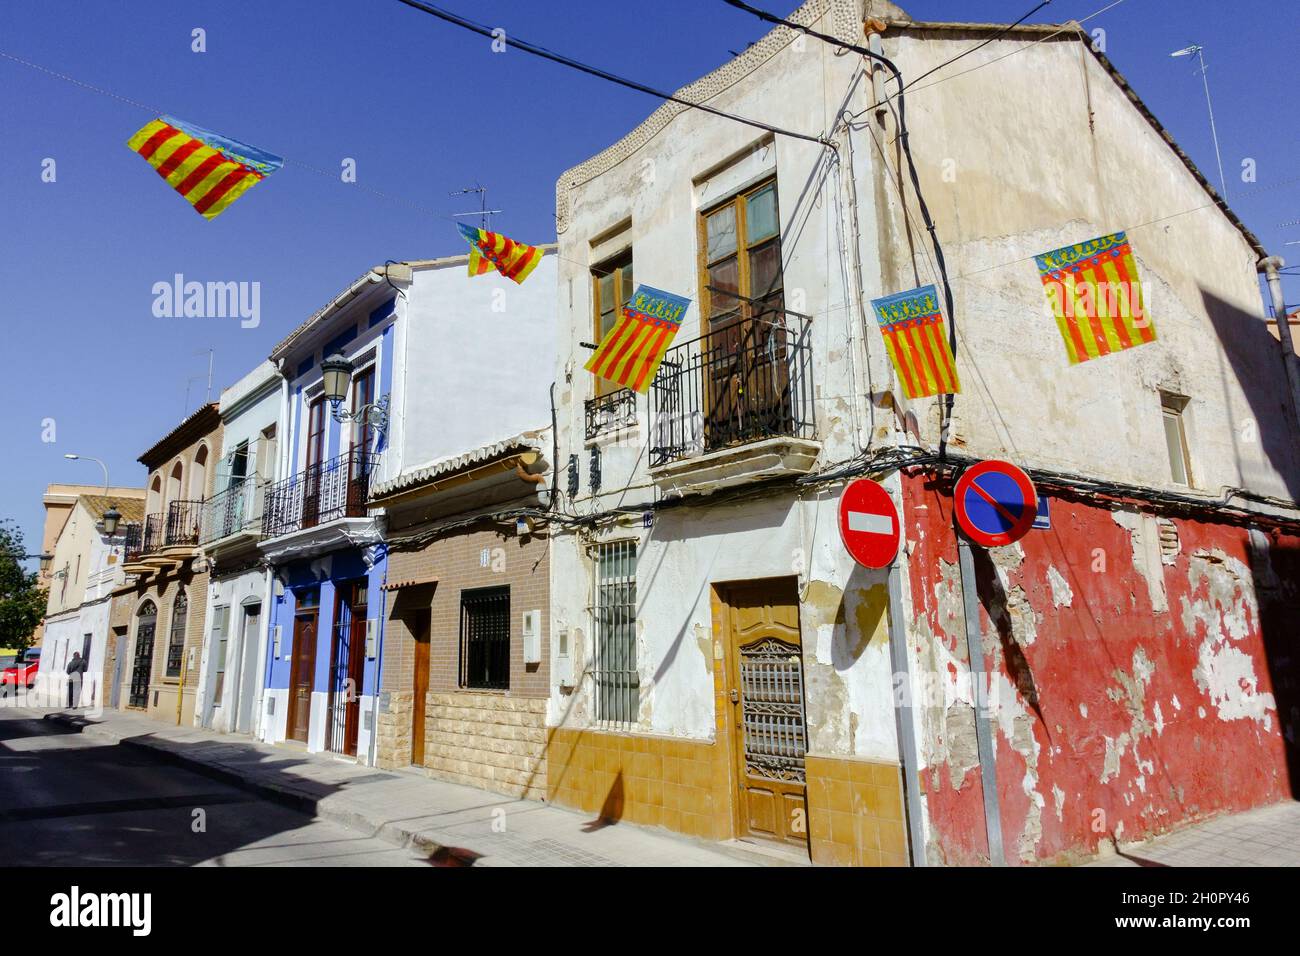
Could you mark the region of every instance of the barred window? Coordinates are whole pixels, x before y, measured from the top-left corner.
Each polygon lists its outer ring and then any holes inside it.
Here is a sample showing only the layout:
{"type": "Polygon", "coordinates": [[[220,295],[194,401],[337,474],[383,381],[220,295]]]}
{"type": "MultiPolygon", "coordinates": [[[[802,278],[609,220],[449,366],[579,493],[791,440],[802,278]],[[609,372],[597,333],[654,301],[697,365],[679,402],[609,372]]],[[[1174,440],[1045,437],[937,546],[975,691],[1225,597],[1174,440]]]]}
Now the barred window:
{"type": "Polygon", "coordinates": [[[174,603],[169,631],[169,640],[167,654],[165,677],[179,677],[181,672],[186,632],[188,603],[186,594],[183,590],[178,593],[174,603]]]}
{"type": "Polygon", "coordinates": [[[460,627],[460,686],[467,688],[492,689],[508,689],[510,664],[510,588],[506,586],[462,591],[460,627]]]}
{"type": "Polygon", "coordinates": [[[639,709],[639,682],[636,657],[636,541],[617,541],[599,545],[596,552],[595,573],[595,603],[593,611],[594,652],[593,671],[596,720],[605,722],[636,723],[639,709]]]}

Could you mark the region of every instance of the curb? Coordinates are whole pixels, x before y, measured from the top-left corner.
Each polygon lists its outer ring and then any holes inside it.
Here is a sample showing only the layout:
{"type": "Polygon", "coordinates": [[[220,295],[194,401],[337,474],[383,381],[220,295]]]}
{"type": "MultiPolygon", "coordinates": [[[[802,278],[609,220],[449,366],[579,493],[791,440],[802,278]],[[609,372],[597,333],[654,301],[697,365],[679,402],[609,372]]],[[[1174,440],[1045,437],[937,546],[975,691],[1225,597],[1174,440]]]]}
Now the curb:
{"type": "Polygon", "coordinates": [[[252,779],[233,770],[187,756],[164,744],[121,735],[101,724],[88,722],[71,714],[55,713],[42,715],[41,719],[49,720],[94,736],[113,740],[116,744],[147,752],[168,765],[179,767],[266,799],[306,815],[333,823],[402,848],[414,850],[430,858],[454,865],[461,859],[454,848],[448,847],[425,835],[388,823],[376,824],[357,811],[328,807],[317,798],[288,786],[252,779]]]}

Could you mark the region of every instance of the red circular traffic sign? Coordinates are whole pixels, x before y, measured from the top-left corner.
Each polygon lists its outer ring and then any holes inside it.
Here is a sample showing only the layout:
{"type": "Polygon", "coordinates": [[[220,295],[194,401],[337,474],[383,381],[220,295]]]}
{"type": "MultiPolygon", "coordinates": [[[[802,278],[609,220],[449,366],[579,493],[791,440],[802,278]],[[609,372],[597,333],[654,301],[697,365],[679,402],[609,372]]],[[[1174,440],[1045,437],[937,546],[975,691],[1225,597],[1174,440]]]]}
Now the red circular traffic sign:
{"type": "Polygon", "coordinates": [[[973,542],[987,547],[1007,545],[1020,539],[1032,528],[1037,512],[1037,495],[1032,480],[1018,467],[1005,461],[987,460],[970,467],[963,472],[954,489],[954,510],[959,526],[973,542]]]}
{"type": "Polygon", "coordinates": [[[890,496],[880,484],[869,479],[856,479],[846,486],[841,496],[839,507],[839,529],[845,548],[858,563],[869,568],[885,568],[893,562],[899,549],[900,527],[897,511],[890,496]]]}

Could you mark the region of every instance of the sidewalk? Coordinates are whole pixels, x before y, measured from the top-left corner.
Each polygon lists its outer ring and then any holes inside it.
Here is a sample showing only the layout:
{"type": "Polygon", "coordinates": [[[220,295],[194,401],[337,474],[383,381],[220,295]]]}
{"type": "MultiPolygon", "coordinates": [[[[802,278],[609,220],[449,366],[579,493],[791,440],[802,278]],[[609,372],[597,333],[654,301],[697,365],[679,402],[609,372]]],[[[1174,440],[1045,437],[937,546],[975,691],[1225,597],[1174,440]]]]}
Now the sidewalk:
{"type": "Polygon", "coordinates": [[[412,846],[447,865],[504,866],[748,866],[776,862],[744,849],[710,844],[626,823],[604,825],[582,813],[435,780],[413,772],[379,770],[339,758],[257,743],[248,738],[168,725],[137,714],[106,712],[96,718],[65,711],[30,709],[32,716],[55,721],[110,743],[143,748],[164,759],[312,815],[401,846],[412,846]]]}
{"type": "Polygon", "coordinates": [[[1118,851],[1088,864],[1092,866],[1128,867],[1133,866],[1162,867],[1300,866],[1300,802],[1289,801],[1245,812],[1217,817],[1138,844],[1122,845],[1118,851]]]}

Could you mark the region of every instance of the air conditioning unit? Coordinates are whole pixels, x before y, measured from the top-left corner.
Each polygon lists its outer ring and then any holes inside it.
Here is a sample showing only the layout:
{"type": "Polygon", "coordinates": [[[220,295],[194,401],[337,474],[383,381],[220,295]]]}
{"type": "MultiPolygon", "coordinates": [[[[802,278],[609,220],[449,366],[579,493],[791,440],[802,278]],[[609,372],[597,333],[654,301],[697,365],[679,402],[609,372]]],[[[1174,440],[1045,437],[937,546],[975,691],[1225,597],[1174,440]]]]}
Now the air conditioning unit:
{"type": "Polygon", "coordinates": [[[523,658],[525,664],[541,664],[541,614],[540,610],[523,611],[522,624],[522,638],[523,658]]]}
{"type": "Polygon", "coordinates": [[[569,691],[574,686],[573,673],[573,660],[570,645],[570,632],[568,628],[562,628],[556,633],[557,651],[555,663],[557,680],[560,687],[569,691]]]}

